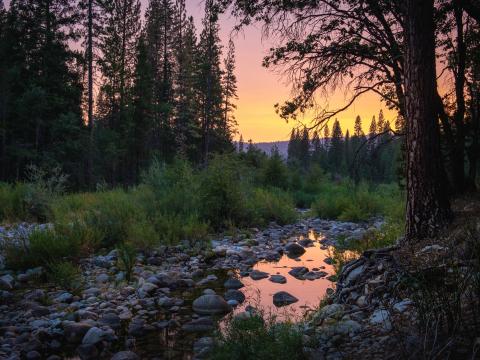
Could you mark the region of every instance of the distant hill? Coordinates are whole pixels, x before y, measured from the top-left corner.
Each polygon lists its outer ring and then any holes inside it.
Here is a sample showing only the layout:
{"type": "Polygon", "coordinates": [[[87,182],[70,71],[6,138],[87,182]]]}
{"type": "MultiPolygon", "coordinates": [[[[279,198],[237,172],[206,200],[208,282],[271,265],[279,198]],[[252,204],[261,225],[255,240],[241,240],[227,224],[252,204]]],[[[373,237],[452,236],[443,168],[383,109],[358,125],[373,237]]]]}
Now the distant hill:
{"type": "Polygon", "coordinates": [[[270,155],[272,147],[276,145],[278,149],[281,156],[285,158],[287,157],[288,147],[288,145],[289,141],[280,141],[276,142],[268,142],[254,143],[255,146],[266,153],[266,154],[270,155]]]}

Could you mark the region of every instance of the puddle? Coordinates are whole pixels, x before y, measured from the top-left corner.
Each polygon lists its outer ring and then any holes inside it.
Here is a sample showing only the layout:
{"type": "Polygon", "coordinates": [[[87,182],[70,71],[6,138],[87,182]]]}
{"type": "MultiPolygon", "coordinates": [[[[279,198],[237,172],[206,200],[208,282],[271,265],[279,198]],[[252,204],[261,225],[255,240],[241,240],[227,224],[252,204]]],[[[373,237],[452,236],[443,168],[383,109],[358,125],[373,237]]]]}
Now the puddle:
{"type": "MultiPolygon", "coordinates": [[[[316,308],[324,296],[328,288],[334,288],[335,284],[326,277],[335,274],[334,267],[325,263],[324,260],[332,255],[332,248],[323,246],[319,241],[323,239],[323,236],[318,235],[312,231],[309,234],[308,238],[313,241],[313,245],[305,248],[306,252],[298,258],[291,258],[284,254],[277,262],[273,262],[261,261],[254,266],[255,270],[265,272],[271,275],[279,274],[284,276],[287,281],[285,284],[274,283],[267,278],[259,280],[254,280],[249,277],[244,277],[240,280],[245,284],[245,288],[239,289],[245,294],[247,299],[241,307],[237,308],[235,312],[243,311],[247,305],[261,308],[268,313],[276,313],[279,318],[289,317],[290,318],[301,318],[306,310],[316,308]],[[321,271],[328,273],[325,277],[313,280],[300,280],[287,273],[294,267],[299,267],[302,266],[306,267],[310,270],[321,271]],[[280,307],[276,307],[273,303],[273,295],[280,291],[285,291],[296,297],[299,301],[293,304],[280,307]]],[[[300,241],[304,237],[299,237],[300,241]]]]}

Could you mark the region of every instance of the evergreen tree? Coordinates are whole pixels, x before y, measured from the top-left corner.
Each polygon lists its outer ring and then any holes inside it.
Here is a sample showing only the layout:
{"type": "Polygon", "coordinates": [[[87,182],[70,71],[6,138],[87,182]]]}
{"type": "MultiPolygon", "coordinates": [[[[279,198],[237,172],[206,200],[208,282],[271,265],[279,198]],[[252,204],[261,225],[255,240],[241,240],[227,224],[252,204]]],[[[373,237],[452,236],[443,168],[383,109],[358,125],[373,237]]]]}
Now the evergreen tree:
{"type": "Polygon", "coordinates": [[[240,154],[244,152],[244,142],[243,137],[241,134],[240,137],[238,147],[238,151],[240,154]]]}
{"type": "Polygon", "coordinates": [[[128,140],[130,138],[133,126],[132,113],[132,92],[135,76],[135,64],[137,56],[137,45],[140,29],[140,2],[136,0],[117,0],[110,2],[102,2],[102,17],[103,25],[100,31],[98,48],[102,52],[98,62],[102,75],[102,81],[97,108],[97,112],[102,130],[98,135],[97,144],[103,159],[102,169],[106,169],[106,178],[112,183],[126,179],[129,175],[128,161],[124,160],[129,157],[128,150],[128,140]]]}
{"type": "Polygon", "coordinates": [[[203,159],[202,159],[205,164],[208,160],[209,153],[213,150],[221,151],[225,144],[224,137],[220,136],[224,133],[223,91],[221,82],[223,74],[220,65],[221,49],[218,24],[219,6],[214,0],[207,0],[205,3],[205,16],[203,20],[203,29],[200,36],[200,40],[198,48],[198,66],[199,76],[197,85],[198,89],[200,109],[199,116],[201,124],[201,140],[203,159]]]}
{"type": "Polygon", "coordinates": [[[146,42],[143,34],[138,41],[137,52],[137,58],[135,72],[135,79],[132,93],[133,115],[133,128],[132,135],[128,140],[130,144],[129,154],[132,159],[132,166],[133,170],[132,177],[132,182],[137,182],[142,168],[145,168],[150,157],[149,138],[149,133],[153,127],[153,94],[154,80],[146,42]]]}
{"type": "Polygon", "coordinates": [[[305,127],[302,132],[301,137],[299,140],[299,146],[298,144],[299,150],[298,159],[303,169],[308,169],[310,161],[310,142],[308,129],[305,127]]]}
{"type": "Polygon", "coordinates": [[[223,137],[230,142],[230,136],[235,129],[234,128],[237,124],[233,113],[236,108],[234,101],[238,99],[237,90],[237,80],[235,74],[235,46],[233,41],[231,38],[229,42],[227,55],[224,61],[224,72],[222,82],[224,102],[223,109],[224,113],[223,126],[223,137]]]}
{"type": "Polygon", "coordinates": [[[69,42],[77,40],[76,33],[72,30],[79,21],[74,4],[66,0],[15,0],[10,3],[9,11],[0,10],[3,23],[0,38],[0,91],[2,143],[2,179],[17,179],[23,176],[25,167],[32,163],[46,167],[61,166],[64,171],[72,175],[70,180],[80,186],[84,183],[82,168],[85,128],[82,120],[81,109],[82,86],[80,72],[81,55],[69,49],[69,42]]]}
{"type": "Polygon", "coordinates": [[[331,168],[330,170],[334,173],[339,174],[343,173],[344,165],[344,148],[343,135],[341,127],[339,121],[336,119],[334,122],[332,129],[331,144],[329,151],[329,161],[331,168]]]}
{"type": "Polygon", "coordinates": [[[145,30],[148,53],[153,75],[153,115],[152,146],[159,156],[163,159],[167,159],[172,157],[175,148],[173,129],[172,125],[174,92],[175,50],[175,46],[174,42],[175,36],[176,26],[175,22],[176,18],[175,7],[171,0],[150,0],[145,17],[146,19],[145,30]]]}
{"type": "Polygon", "coordinates": [[[184,1],[178,1],[177,14],[177,38],[175,43],[177,68],[175,85],[175,127],[174,125],[177,152],[181,155],[186,156],[192,160],[196,157],[199,144],[200,132],[200,127],[197,117],[199,110],[196,93],[197,69],[196,56],[197,58],[197,39],[195,25],[192,17],[186,18],[184,1]]]}

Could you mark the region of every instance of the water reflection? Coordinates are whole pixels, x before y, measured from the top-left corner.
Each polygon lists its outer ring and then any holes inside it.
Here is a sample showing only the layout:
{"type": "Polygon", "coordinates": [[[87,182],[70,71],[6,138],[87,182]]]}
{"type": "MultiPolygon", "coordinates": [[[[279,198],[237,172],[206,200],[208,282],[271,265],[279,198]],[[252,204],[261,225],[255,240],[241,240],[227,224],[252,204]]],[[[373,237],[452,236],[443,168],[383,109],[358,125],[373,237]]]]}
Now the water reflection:
{"type": "MultiPolygon", "coordinates": [[[[333,266],[325,263],[325,259],[331,257],[333,253],[333,248],[324,246],[320,242],[324,237],[312,231],[308,233],[308,238],[313,241],[312,245],[306,248],[306,252],[298,258],[291,258],[284,254],[277,262],[273,262],[261,261],[254,266],[254,269],[274,275],[283,275],[288,281],[284,284],[280,284],[272,282],[268,278],[260,280],[254,280],[249,277],[242,278],[241,281],[245,284],[245,288],[240,289],[245,293],[247,300],[236,312],[243,311],[245,307],[249,305],[261,308],[268,313],[277,313],[280,318],[288,316],[296,318],[301,317],[306,310],[317,307],[321,300],[325,295],[327,288],[331,288],[335,286],[333,282],[327,279],[331,275],[335,275],[335,270],[333,266]],[[311,271],[323,271],[327,273],[325,277],[314,280],[301,280],[291,276],[288,272],[294,267],[299,267],[301,266],[307,267],[311,271]],[[273,295],[280,291],[285,291],[296,297],[299,301],[293,304],[278,308],[273,305],[273,295]]],[[[305,237],[301,236],[297,239],[301,240],[305,237]]]]}

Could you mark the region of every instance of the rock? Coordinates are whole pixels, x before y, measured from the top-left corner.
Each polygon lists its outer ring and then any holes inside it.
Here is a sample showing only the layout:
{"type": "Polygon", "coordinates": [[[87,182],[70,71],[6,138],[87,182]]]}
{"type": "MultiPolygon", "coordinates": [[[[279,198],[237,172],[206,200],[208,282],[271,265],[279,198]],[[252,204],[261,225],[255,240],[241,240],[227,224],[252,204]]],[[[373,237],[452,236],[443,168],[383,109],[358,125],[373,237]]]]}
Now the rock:
{"type": "Polygon", "coordinates": [[[390,320],[390,316],[388,311],[384,309],[378,309],[373,312],[369,319],[369,323],[373,325],[381,325],[381,328],[385,331],[389,331],[392,329],[392,325],[390,320]]]}
{"type": "Polygon", "coordinates": [[[350,284],[354,282],[363,272],[365,268],[363,265],[361,265],[352,270],[347,276],[344,281],[345,284],[350,284]]]}
{"type": "Polygon", "coordinates": [[[55,297],[54,301],[60,303],[68,303],[72,302],[74,296],[70,293],[68,292],[64,292],[56,297],[55,297]]]}
{"type": "Polygon", "coordinates": [[[298,301],[298,299],[292,295],[284,291],[276,292],[273,296],[273,304],[278,307],[289,305],[294,303],[298,301]]]}
{"type": "Polygon", "coordinates": [[[83,292],[83,295],[88,298],[93,296],[95,297],[101,294],[101,292],[98,288],[94,287],[88,289],[83,292]]]}
{"type": "Polygon", "coordinates": [[[110,359],[113,360],[138,360],[140,359],[134,352],[130,351],[120,351],[113,355],[114,356],[110,359]]]}
{"type": "Polygon", "coordinates": [[[104,284],[102,283],[107,283],[109,281],[109,277],[108,274],[104,273],[97,275],[96,279],[97,283],[104,284]]]}
{"type": "Polygon", "coordinates": [[[225,314],[231,311],[231,308],[225,300],[221,296],[217,295],[202,295],[194,301],[192,306],[194,311],[195,312],[201,315],[218,315],[225,314]]]}
{"type": "Polygon", "coordinates": [[[305,267],[301,266],[303,267],[293,267],[289,272],[290,275],[298,279],[302,280],[305,278],[302,276],[309,272],[309,269],[305,267]]]}
{"type": "Polygon", "coordinates": [[[26,355],[26,359],[28,360],[32,360],[41,359],[42,357],[40,353],[36,351],[29,351],[26,355]]]}
{"type": "Polygon", "coordinates": [[[401,313],[405,312],[413,303],[410,299],[406,299],[402,301],[397,303],[393,306],[393,309],[398,312],[401,313]]]}
{"type": "Polygon", "coordinates": [[[244,287],[244,284],[239,280],[235,278],[230,278],[224,283],[224,287],[227,289],[235,289],[237,290],[244,287]]]}
{"type": "Polygon", "coordinates": [[[239,304],[239,302],[237,300],[233,299],[227,301],[228,305],[229,305],[233,308],[237,307],[239,304]]]}
{"type": "Polygon", "coordinates": [[[359,332],[362,328],[362,326],[357,322],[353,320],[342,320],[335,325],[335,333],[343,335],[347,335],[348,334],[353,335],[359,332]]]}
{"type": "Polygon", "coordinates": [[[7,274],[0,277],[0,289],[3,290],[12,290],[14,287],[14,279],[11,275],[7,274]]]}
{"type": "Polygon", "coordinates": [[[183,331],[192,333],[203,332],[207,332],[212,330],[216,327],[212,319],[207,317],[201,317],[203,318],[195,319],[183,325],[182,328],[183,331]]]}
{"type": "Polygon", "coordinates": [[[205,295],[214,295],[217,293],[212,289],[208,289],[210,288],[203,290],[202,294],[203,293],[205,295]]]}
{"type": "Polygon", "coordinates": [[[331,304],[323,307],[317,312],[313,315],[312,320],[313,324],[318,325],[322,323],[325,319],[329,318],[338,319],[342,318],[345,310],[344,306],[340,304],[331,304]]]}
{"type": "Polygon", "coordinates": [[[238,302],[239,303],[243,303],[245,300],[245,295],[241,291],[234,289],[229,289],[224,295],[225,300],[229,301],[230,300],[234,300],[238,302]]]}
{"type": "Polygon", "coordinates": [[[296,243],[290,243],[285,246],[285,250],[288,254],[289,256],[293,256],[297,257],[302,255],[305,253],[305,249],[300,245],[296,243]]]}
{"type": "Polygon", "coordinates": [[[193,350],[195,354],[195,358],[206,358],[213,348],[215,343],[213,338],[211,337],[202,337],[194,342],[193,349],[193,350]]]}
{"type": "Polygon", "coordinates": [[[333,265],[334,261],[331,257],[328,257],[324,259],[324,262],[329,265],[333,265]]]}
{"type": "Polygon", "coordinates": [[[119,316],[113,313],[106,313],[99,319],[98,323],[101,325],[108,326],[113,329],[115,330],[120,329],[121,325],[121,320],[119,316]]]}
{"type": "Polygon", "coordinates": [[[76,351],[79,356],[81,360],[91,360],[98,359],[99,352],[97,348],[94,344],[83,344],[78,347],[76,351]]]}
{"type": "Polygon", "coordinates": [[[70,322],[68,323],[64,323],[63,327],[64,331],[64,335],[68,342],[73,343],[80,343],[83,339],[85,335],[92,326],[91,324],[85,322],[81,322],[77,323],[70,322]]]}
{"type": "Polygon", "coordinates": [[[299,239],[298,244],[299,244],[304,247],[308,247],[313,245],[313,241],[307,238],[305,238],[300,240],[299,239]]]}
{"type": "Polygon", "coordinates": [[[158,286],[152,283],[146,282],[139,288],[138,293],[138,294],[140,298],[144,298],[150,296],[157,288],[158,290],[158,286]]]}
{"type": "Polygon", "coordinates": [[[269,279],[271,282],[281,284],[285,284],[287,282],[286,278],[282,275],[271,275],[269,279]]]}
{"type": "Polygon", "coordinates": [[[250,277],[254,280],[259,280],[270,277],[268,273],[256,270],[254,270],[250,273],[250,277]]]}
{"type": "Polygon", "coordinates": [[[102,340],[104,336],[104,331],[97,327],[91,327],[87,332],[83,338],[82,343],[83,344],[95,345],[96,344],[102,341],[102,340]]]}

